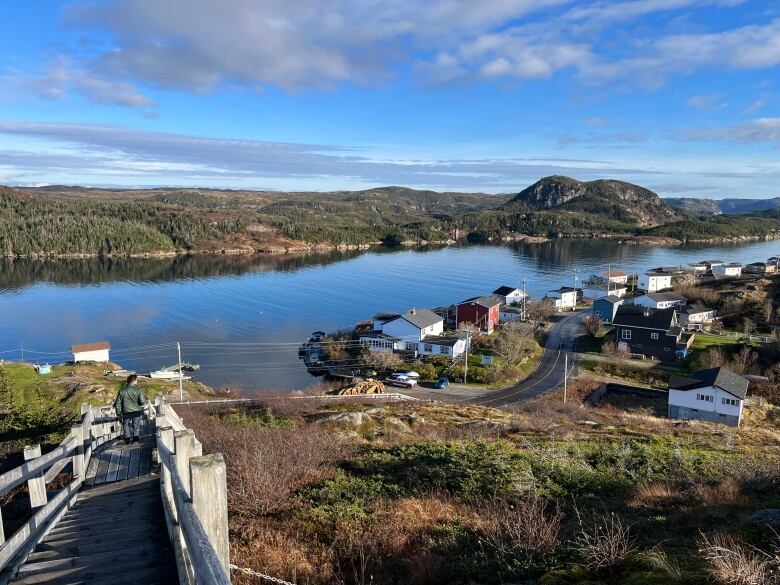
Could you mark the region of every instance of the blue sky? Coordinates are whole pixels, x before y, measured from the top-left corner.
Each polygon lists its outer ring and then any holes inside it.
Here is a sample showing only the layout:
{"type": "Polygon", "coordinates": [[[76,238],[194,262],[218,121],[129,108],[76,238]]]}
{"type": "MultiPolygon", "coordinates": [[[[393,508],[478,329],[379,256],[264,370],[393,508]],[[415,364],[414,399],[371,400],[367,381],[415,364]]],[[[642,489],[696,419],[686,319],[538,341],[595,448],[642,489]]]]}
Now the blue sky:
{"type": "Polygon", "coordinates": [[[5,47],[0,57],[0,185],[75,184],[101,186],[189,186],[299,190],[353,189],[389,184],[457,191],[513,192],[550,173],[586,179],[614,177],[642,184],[664,195],[704,197],[764,197],[780,195],[780,3],[768,0],[439,0],[412,2],[396,0],[220,0],[117,0],[65,1],[4,2],[0,28],[5,47]]]}

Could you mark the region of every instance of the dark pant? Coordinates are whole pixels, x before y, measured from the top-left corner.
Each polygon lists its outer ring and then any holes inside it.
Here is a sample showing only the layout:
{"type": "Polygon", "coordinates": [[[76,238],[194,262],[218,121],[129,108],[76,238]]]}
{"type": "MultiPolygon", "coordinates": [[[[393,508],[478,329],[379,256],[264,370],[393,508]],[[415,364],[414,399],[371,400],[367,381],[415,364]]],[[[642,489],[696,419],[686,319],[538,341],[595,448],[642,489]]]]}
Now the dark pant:
{"type": "Polygon", "coordinates": [[[143,411],[138,411],[140,412],[124,414],[123,421],[124,439],[129,440],[133,438],[139,438],[143,411]]]}

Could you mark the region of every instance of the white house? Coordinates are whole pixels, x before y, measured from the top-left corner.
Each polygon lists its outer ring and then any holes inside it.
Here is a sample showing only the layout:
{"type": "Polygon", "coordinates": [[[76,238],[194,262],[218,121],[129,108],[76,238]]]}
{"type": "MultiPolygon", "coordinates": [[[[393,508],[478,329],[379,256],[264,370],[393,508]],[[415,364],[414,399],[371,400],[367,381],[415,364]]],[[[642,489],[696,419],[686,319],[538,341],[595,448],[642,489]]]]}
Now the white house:
{"type": "Polygon", "coordinates": [[[678,310],[677,315],[679,324],[689,329],[701,329],[703,325],[711,323],[716,318],[717,311],[709,308],[697,303],[692,305],[687,306],[682,309],[678,310]]]}
{"type": "Polygon", "coordinates": [[[521,289],[507,286],[502,286],[493,291],[493,294],[502,298],[503,305],[510,306],[519,304],[528,296],[521,289]]]}
{"type": "Polygon", "coordinates": [[[627,293],[627,288],[624,284],[609,283],[605,281],[601,282],[591,280],[586,285],[583,292],[587,298],[597,299],[612,295],[622,299],[627,293]]]}
{"type": "Polygon", "coordinates": [[[672,280],[672,274],[668,272],[655,270],[651,270],[639,275],[638,284],[638,289],[646,291],[648,293],[652,293],[671,288],[672,280]]]}
{"type": "Polygon", "coordinates": [[[546,297],[554,301],[554,306],[556,311],[569,310],[575,310],[577,302],[582,296],[582,289],[569,287],[561,287],[561,288],[547,292],[546,297]]]}
{"type": "Polygon", "coordinates": [[[726,424],[739,427],[743,412],[743,406],[747,394],[748,380],[725,368],[721,367],[698,371],[690,377],[682,377],[672,376],[669,381],[668,414],[670,418],[687,419],[697,419],[726,424]]]}
{"type": "Polygon", "coordinates": [[[388,314],[379,319],[375,319],[375,327],[374,331],[362,334],[359,338],[373,351],[418,351],[418,345],[421,340],[428,335],[442,335],[444,319],[429,309],[412,309],[404,314],[393,316],[388,314]]]}
{"type": "Polygon", "coordinates": [[[727,278],[740,277],[742,273],[742,267],[741,263],[730,263],[728,264],[722,264],[713,266],[711,270],[714,277],[719,278],[727,278]]]}
{"type": "Polygon", "coordinates": [[[610,269],[601,273],[602,274],[596,276],[614,284],[627,284],[628,280],[628,274],[622,271],[615,268],[610,268],[610,269]]]}
{"type": "Polygon", "coordinates": [[[687,298],[677,293],[671,292],[660,292],[656,293],[650,293],[633,298],[633,304],[647,308],[660,309],[665,309],[675,307],[683,307],[687,302],[687,298]]]}
{"type": "Polygon", "coordinates": [[[453,360],[458,358],[466,351],[468,340],[467,333],[459,332],[450,336],[429,335],[425,336],[418,344],[418,354],[432,356],[445,356],[453,360]]]}
{"type": "Polygon", "coordinates": [[[109,356],[110,344],[106,341],[91,343],[72,345],[73,359],[73,363],[84,362],[96,362],[101,363],[110,361],[109,356]]]}

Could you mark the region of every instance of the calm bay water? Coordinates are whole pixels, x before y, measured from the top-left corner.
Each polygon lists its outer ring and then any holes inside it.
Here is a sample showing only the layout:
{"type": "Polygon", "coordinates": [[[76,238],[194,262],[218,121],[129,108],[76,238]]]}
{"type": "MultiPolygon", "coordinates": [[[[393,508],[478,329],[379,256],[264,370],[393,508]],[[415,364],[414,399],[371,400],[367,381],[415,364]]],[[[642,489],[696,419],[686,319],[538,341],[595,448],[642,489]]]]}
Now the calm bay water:
{"type": "Polygon", "coordinates": [[[608,241],[583,240],[497,246],[472,246],[396,251],[387,249],[295,257],[188,257],[155,260],[1,261],[0,270],[0,358],[19,360],[23,344],[25,360],[56,363],[70,359],[70,343],[107,340],[112,344],[112,360],[143,373],[176,362],[175,341],[182,342],[184,360],[202,364],[196,377],[209,385],[235,385],[248,391],[263,388],[292,389],[306,387],[314,381],[297,358],[297,345],[313,331],[348,328],[380,311],[404,311],[412,307],[435,307],[489,292],[503,284],[519,286],[525,276],[532,298],[539,299],[550,289],[573,284],[574,271],[585,277],[612,264],[627,272],[665,265],[677,265],[703,259],[750,262],[780,254],[780,242],[669,248],[654,248],[622,245],[608,241]]]}

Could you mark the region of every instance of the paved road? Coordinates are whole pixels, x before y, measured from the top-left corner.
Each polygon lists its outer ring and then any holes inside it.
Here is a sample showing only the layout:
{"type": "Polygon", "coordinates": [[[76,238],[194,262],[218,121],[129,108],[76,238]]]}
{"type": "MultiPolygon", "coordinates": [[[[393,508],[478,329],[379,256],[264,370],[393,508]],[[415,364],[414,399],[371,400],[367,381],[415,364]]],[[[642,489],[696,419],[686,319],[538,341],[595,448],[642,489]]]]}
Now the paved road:
{"type": "Polygon", "coordinates": [[[569,372],[575,366],[574,342],[581,329],[583,319],[588,315],[588,311],[577,311],[562,318],[552,327],[539,364],[532,374],[524,380],[512,386],[483,394],[479,397],[466,401],[469,403],[490,406],[503,406],[513,403],[531,399],[555,389],[563,384],[565,357],[568,353],[569,372]]]}

